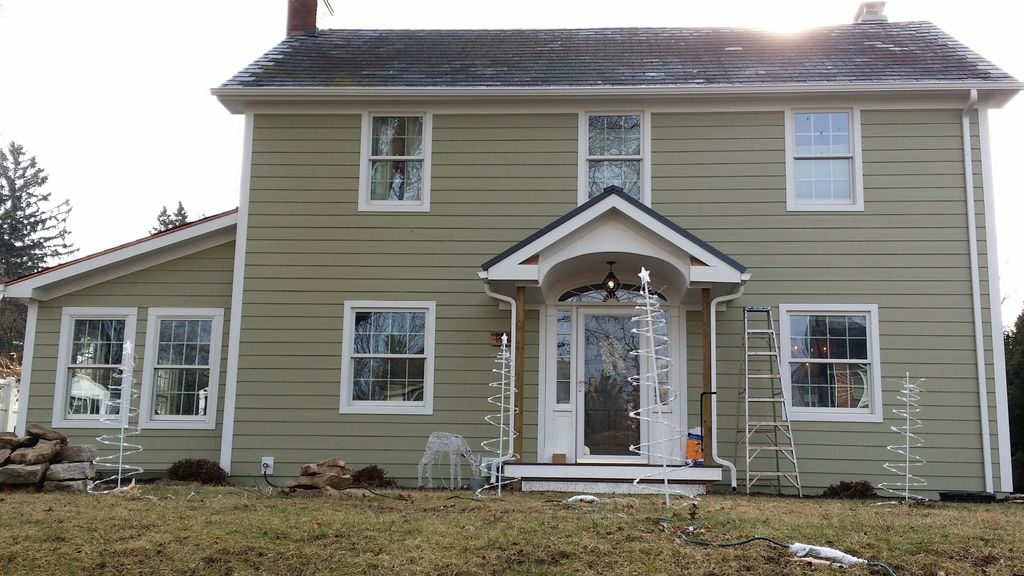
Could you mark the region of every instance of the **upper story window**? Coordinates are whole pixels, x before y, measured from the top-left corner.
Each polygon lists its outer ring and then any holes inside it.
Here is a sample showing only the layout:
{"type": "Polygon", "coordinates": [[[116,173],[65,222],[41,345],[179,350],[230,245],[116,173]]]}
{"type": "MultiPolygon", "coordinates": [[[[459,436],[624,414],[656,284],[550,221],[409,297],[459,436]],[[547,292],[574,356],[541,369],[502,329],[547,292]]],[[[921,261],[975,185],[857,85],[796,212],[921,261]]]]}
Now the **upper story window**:
{"type": "Polygon", "coordinates": [[[220,375],[221,337],[223,330],[223,309],[194,309],[150,308],[147,323],[147,341],[142,386],[140,416],[145,428],[214,428],[220,375]]]}
{"type": "Polygon", "coordinates": [[[638,112],[625,114],[587,113],[581,115],[580,146],[580,204],[602,193],[606,187],[613,185],[619,186],[627,194],[649,205],[647,150],[649,146],[649,138],[645,124],[650,115],[638,112]]]}
{"type": "Polygon", "coordinates": [[[824,211],[863,210],[863,190],[861,179],[859,126],[859,114],[857,110],[792,110],[787,115],[786,140],[787,156],[787,205],[789,210],[824,211]]]}
{"type": "Polygon", "coordinates": [[[125,361],[126,346],[135,334],[136,308],[63,308],[58,348],[58,366],[55,381],[53,424],[59,427],[96,427],[100,418],[119,413],[122,378],[121,368],[125,361]]]}
{"type": "Polygon", "coordinates": [[[346,301],[344,309],[341,403],[341,413],[408,414],[432,414],[434,347],[435,302],[406,302],[346,301]]]}
{"type": "Polygon", "coordinates": [[[363,123],[362,164],[360,171],[360,186],[359,209],[363,211],[429,211],[430,170],[430,142],[431,118],[429,114],[366,114],[363,123]]]}
{"type": "Polygon", "coordinates": [[[850,421],[882,421],[877,309],[875,305],[780,305],[781,325],[781,359],[790,417],[795,420],[850,421]]]}

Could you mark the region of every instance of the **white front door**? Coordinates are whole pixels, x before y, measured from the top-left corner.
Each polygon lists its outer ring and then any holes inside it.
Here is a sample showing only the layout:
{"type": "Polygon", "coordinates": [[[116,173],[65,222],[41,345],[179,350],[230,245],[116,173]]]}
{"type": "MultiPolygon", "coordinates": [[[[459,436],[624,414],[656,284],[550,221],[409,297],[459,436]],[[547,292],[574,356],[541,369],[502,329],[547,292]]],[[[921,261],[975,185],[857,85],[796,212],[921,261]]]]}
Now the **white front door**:
{"type": "Polygon", "coordinates": [[[646,458],[631,451],[630,447],[646,442],[647,428],[641,420],[630,416],[630,412],[640,408],[642,399],[640,387],[629,378],[641,375],[643,360],[635,354],[640,343],[637,335],[632,332],[634,309],[578,308],[578,321],[576,366],[577,370],[576,402],[577,438],[576,453],[578,462],[646,462],[646,458]]]}

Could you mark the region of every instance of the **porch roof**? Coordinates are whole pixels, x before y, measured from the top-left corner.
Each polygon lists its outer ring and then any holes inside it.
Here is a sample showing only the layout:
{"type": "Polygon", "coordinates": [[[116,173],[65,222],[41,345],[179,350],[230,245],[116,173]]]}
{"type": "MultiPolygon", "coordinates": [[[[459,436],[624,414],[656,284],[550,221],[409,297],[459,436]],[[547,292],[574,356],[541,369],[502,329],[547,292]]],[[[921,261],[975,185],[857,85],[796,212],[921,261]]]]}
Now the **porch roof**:
{"type": "Polygon", "coordinates": [[[609,186],[605,191],[569,212],[482,264],[480,277],[492,280],[537,280],[539,255],[542,251],[569,235],[601,217],[614,212],[637,224],[650,233],[691,256],[696,264],[694,270],[706,270],[708,274],[696,273],[691,281],[738,282],[745,280],[747,268],[742,264],[654,210],[627,194],[619,186],[609,186]]]}

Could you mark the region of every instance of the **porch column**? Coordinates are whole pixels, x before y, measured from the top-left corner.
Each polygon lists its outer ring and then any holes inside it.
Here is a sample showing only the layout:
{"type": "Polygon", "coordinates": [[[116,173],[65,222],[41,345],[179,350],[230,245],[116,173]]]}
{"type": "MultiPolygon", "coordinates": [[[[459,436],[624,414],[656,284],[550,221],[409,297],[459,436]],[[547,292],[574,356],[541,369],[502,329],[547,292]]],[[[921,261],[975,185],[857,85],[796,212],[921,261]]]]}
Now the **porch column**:
{"type": "Polygon", "coordinates": [[[513,352],[514,356],[514,381],[516,390],[515,397],[515,404],[517,415],[514,424],[515,437],[514,442],[514,452],[519,455],[519,461],[523,460],[523,420],[525,416],[523,406],[524,388],[523,381],[524,377],[525,335],[525,287],[517,285],[516,290],[515,344],[513,352]]]}
{"type": "MultiPolygon", "coordinates": [[[[712,390],[711,381],[711,349],[712,345],[711,336],[711,293],[710,288],[701,288],[703,326],[702,335],[703,363],[703,392],[708,394],[702,395],[701,402],[703,419],[701,423],[702,429],[702,445],[706,448],[713,445],[712,431],[711,405],[712,399],[710,394],[712,390]]],[[[708,462],[708,454],[705,452],[705,462],[708,462]]]]}

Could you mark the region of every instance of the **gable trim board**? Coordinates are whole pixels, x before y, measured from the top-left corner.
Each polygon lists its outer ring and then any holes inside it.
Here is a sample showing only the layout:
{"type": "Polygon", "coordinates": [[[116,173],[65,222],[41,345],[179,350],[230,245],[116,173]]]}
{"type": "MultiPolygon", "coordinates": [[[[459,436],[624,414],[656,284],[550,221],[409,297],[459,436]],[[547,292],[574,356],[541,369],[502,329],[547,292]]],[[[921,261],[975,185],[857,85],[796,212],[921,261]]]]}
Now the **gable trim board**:
{"type": "Polygon", "coordinates": [[[230,475],[231,470],[236,404],[239,358],[244,299],[244,287],[250,195],[254,117],[249,111],[245,116],[243,133],[242,160],[240,180],[240,193],[238,213],[238,225],[236,229],[231,298],[231,310],[228,347],[227,372],[225,382],[225,398],[222,417],[222,432],[220,448],[220,466],[230,475]]]}
{"type": "Polygon", "coordinates": [[[988,115],[988,107],[979,108],[979,128],[982,170],[983,198],[985,209],[986,247],[986,262],[988,271],[991,343],[993,355],[997,426],[997,432],[1000,491],[1013,492],[1013,487],[1007,389],[1007,381],[1004,344],[1002,338],[1004,327],[1002,321],[999,261],[997,242],[996,211],[991,163],[991,151],[988,115]]]}

